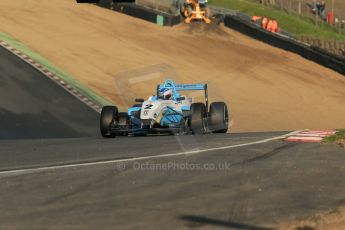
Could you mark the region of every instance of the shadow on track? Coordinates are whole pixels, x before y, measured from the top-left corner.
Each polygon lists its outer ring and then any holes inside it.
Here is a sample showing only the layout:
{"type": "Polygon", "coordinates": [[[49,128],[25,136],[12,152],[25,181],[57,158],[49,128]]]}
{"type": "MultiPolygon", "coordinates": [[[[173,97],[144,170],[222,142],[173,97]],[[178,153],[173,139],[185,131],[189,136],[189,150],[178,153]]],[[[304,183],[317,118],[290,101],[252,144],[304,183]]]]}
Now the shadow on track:
{"type": "Polygon", "coordinates": [[[259,227],[251,225],[236,222],[232,221],[228,221],[211,218],[202,216],[188,215],[184,215],[179,217],[181,219],[185,221],[186,221],[188,226],[192,228],[194,227],[198,227],[204,225],[210,225],[228,228],[231,228],[245,230],[274,230],[271,228],[259,227]]]}
{"type": "Polygon", "coordinates": [[[281,153],[282,151],[291,149],[292,148],[299,144],[297,143],[288,143],[284,145],[277,148],[269,152],[255,157],[238,162],[232,165],[241,165],[245,164],[262,160],[265,160],[277,155],[281,153]]]}

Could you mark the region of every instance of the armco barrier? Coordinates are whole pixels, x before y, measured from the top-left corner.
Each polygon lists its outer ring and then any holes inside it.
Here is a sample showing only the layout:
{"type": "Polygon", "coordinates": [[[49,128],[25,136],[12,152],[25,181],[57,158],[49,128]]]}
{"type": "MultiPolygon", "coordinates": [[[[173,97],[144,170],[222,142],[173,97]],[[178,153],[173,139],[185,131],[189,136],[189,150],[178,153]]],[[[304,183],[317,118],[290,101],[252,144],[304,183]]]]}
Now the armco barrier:
{"type": "Polygon", "coordinates": [[[157,11],[137,5],[133,3],[115,3],[114,6],[114,10],[134,17],[142,19],[147,21],[165,26],[173,26],[181,23],[181,17],[178,15],[171,15],[163,12],[157,11]]]}
{"type": "Polygon", "coordinates": [[[345,75],[345,59],[327,52],[319,48],[309,46],[299,42],[291,38],[272,33],[261,28],[250,22],[244,20],[236,16],[226,15],[224,21],[225,26],[238,31],[249,36],[253,38],[269,44],[276,47],[298,54],[305,58],[332,69],[344,75],[345,75]]]}

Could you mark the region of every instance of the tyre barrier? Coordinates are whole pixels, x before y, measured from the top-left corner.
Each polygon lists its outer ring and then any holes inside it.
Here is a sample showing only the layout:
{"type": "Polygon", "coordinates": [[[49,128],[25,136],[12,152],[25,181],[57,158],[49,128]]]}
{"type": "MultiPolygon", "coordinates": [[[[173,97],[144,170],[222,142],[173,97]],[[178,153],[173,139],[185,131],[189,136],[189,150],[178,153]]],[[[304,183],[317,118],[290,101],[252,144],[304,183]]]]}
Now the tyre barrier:
{"type": "Polygon", "coordinates": [[[307,59],[334,70],[343,75],[345,75],[345,59],[320,48],[312,46],[307,45],[289,37],[267,31],[259,27],[252,23],[242,19],[236,16],[230,15],[225,15],[224,22],[225,26],[240,32],[257,40],[264,42],[273,46],[279,48],[298,54],[303,57],[307,59]]]}
{"type": "Polygon", "coordinates": [[[173,26],[181,23],[181,19],[180,15],[172,15],[162,12],[154,10],[141,6],[137,5],[133,3],[115,3],[113,9],[114,10],[118,12],[124,13],[124,14],[138,18],[154,23],[158,24],[162,26],[173,26]]]}
{"type": "Polygon", "coordinates": [[[135,0],[77,0],[77,3],[87,3],[96,4],[101,7],[109,9],[126,14],[127,15],[145,20],[162,26],[173,26],[181,23],[181,15],[173,15],[163,12],[156,10],[151,9],[140,5],[135,4],[135,0]]]}

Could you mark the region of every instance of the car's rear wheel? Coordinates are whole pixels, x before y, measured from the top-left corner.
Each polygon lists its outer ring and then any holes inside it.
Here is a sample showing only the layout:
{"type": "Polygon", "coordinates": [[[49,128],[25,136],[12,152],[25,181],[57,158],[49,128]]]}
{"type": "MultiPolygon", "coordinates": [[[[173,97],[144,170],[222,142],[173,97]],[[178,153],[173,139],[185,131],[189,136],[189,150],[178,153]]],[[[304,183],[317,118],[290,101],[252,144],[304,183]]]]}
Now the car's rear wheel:
{"type": "Polygon", "coordinates": [[[229,118],[228,111],[226,103],[222,102],[213,102],[215,103],[211,103],[210,108],[209,119],[208,126],[210,130],[214,133],[226,133],[228,130],[228,126],[229,118]]]}
{"type": "Polygon", "coordinates": [[[113,138],[115,137],[115,133],[111,133],[111,129],[116,121],[117,119],[118,114],[118,110],[117,107],[113,106],[104,106],[102,109],[100,120],[100,130],[103,137],[108,138],[113,138]]]}
{"type": "Polygon", "coordinates": [[[190,124],[190,128],[191,128],[193,134],[202,134],[206,132],[206,124],[205,122],[206,108],[205,104],[201,103],[193,103],[191,106],[190,124]]]}

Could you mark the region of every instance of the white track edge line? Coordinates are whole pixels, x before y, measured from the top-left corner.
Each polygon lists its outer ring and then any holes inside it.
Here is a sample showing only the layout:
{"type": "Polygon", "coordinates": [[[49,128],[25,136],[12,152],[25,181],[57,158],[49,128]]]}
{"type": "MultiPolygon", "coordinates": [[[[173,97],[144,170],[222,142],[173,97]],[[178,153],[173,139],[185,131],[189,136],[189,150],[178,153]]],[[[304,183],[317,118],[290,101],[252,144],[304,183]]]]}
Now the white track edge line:
{"type": "Polygon", "coordinates": [[[295,131],[293,132],[279,136],[248,143],[234,145],[205,149],[182,152],[166,154],[155,155],[139,157],[128,158],[115,160],[111,160],[92,162],[84,163],[68,164],[64,165],[50,166],[34,168],[23,169],[3,171],[0,171],[0,175],[13,174],[27,174],[42,171],[46,171],[50,170],[70,168],[77,167],[91,166],[109,164],[146,160],[160,158],[164,158],[184,155],[186,156],[190,155],[194,155],[206,152],[210,152],[212,151],[229,149],[247,146],[266,143],[272,141],[286,138],[301,131],[295,131]]]}

